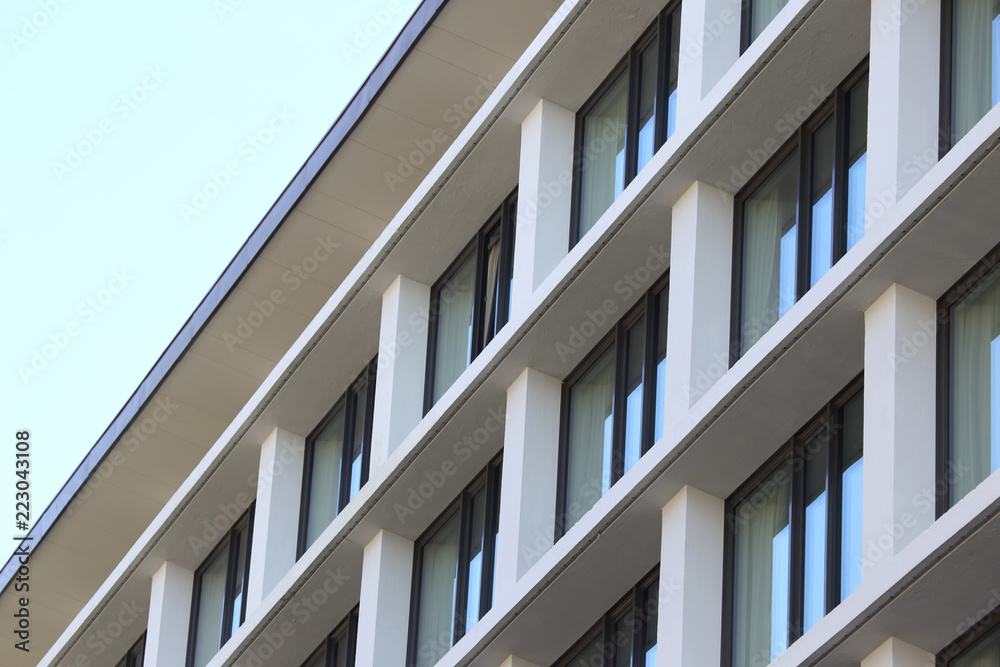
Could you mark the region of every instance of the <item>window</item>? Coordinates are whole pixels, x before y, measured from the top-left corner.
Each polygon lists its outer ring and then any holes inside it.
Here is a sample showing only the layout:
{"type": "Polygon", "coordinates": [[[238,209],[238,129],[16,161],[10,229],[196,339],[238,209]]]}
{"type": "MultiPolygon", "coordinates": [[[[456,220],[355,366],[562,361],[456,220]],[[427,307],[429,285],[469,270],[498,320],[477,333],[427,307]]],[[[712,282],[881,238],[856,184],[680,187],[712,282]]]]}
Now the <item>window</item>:
{"type": "Polygon", "coordinates": [[[868,79],[865,62],[797,132],[795,136],[737,196],[735,204],[733,353],[733,363],[758,341],[864,234],[868,79]]]}
{"type": "Polygon", "coordinates": [[[789,0],[743,0],[742,5],[741,30],[741,44],[740,53],[742,54],[763,31],[787,3],[789,0]]]}
{"type": "Polygon", "coordinates": [[[657,644],[658,572],[654,572],[631,591],[584,636],[568,653],[555,663],[555,667],[655,667],[657,644]]]}
{"type": "Polygon", "coordinates": [[[992,613],[979,620],[971,629],[940,652],[937,656],[936,664],[940,667],[995,667],[1000,665],[1000,614],[992,613]]]}
{"type": "Polygon", "coordinates": [[[307,439],[304,461],[298,552],[300,556],[354,497],[368,480],[371,450],[372,418],[375,390],[377,359],[373,359],[307,439]]]}
{"type": "Polygon", "coordinates": [[[505,201],[475,238],[433,287],[431,292],[428,368],[425,390],[425,412],[429,410],[509,320],[514,238],[516,222],[516,191],[505,201]]]}
{"type": "Polygon", "coordinates": [[[252,507],[240,518],[196,572],[193,593],[193,606],[187,664],[191,667],[204,667],[242,624],[245,619],[246,601],[252,545],[253,515],[252,507]]]}
{"type": "Polygon", "coordinates": [[[939,376],[944,381],[939,384],[939,455],[938,468],[939,488],[946,489],[939,500],[939,513],[947,510],[1000,467],[1000,265],[1000,252],[995,250],[943,297],[939,305],[939,376]]]}
{"type": "Polygon", "coordinates": [[[501,458],[496,458],[419,540],[416,546],[411,630],[408,665],[431,667],[486,614],[492,605],[496,545],[499,517],[501,458]]]}
{"type": "Polygon", "coordinates": [[[726,503],[726,638],[728,645],[724,650],[728,667],[747,667],[769,663],[860,585],[862,552],[863,391],[858,380],[807,426],[726,503]]]}
{"type": "Polygon", "coordinates": [[[355,661],[359,609],[356,607],[343,622],[342,621],[305,662],[301,667],[354,667],[355,661]]]}
{"type": "Polygon", "coordinates": [[[558,504],[557,536],[561,536],[608,491],[662,435],[666,345],[667,285],[655,286],[632,311],[622,319],[564,384],[562,415],[558,504]]]}
{"type": "Polygon", "coordinates": [[[144,663],[144,655],[146,635],[144,634],[140,638],[128,651],[124,657],[117,663],[116,667],[143,667],[144,663]]]}
{"type": "Polygon", "coordinates": [[[941,100],[942,142],[941,151],[942,155],[968,132],[1000,99],[1000,0],[945,0],[942,4],[942,37],[941,100]]]}
{"type": "Polygon", "coordinates": [[[578,114],[574,185],[574,220],[571,247],[589,230],[672,133],[676,118],[680,17],[679,5],[673,2],[670,8],[664,10],[578,114]]]}

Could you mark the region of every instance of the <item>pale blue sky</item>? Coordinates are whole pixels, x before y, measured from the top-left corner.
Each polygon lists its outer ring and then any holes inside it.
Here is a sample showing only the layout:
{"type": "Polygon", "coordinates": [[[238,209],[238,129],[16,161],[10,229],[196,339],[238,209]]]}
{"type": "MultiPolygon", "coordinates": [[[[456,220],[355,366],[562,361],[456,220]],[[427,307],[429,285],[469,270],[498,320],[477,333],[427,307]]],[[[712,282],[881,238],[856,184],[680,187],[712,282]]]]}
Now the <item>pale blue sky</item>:
{"type": "Polygon", "coordinates": [[[32,522],[36,519],[121,408],[376,63],[419,3],[415,0],[179,0],[168,3],[139,3],[122,0],[7,0],[0,5],[0,197],[0,265],[8,295],[0,328],[0,498],[7,500],[9,533],[14,534],[14,432],[30,428],[32,451],[32,522]],[[219,191],[205,185],[232,160],[240,169],[219,191]]]}

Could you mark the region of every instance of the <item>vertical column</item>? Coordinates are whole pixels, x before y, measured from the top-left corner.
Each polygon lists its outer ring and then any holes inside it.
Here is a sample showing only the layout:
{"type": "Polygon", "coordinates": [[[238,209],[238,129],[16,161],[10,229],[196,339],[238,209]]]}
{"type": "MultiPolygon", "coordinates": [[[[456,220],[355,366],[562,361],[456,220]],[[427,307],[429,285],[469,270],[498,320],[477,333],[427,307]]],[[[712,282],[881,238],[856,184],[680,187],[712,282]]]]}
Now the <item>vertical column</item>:
{"type": "Polygon", "coordinates": [[[740,54],[740,27],[741,5],[740,0],[685,0],[681,6],[681,21],[678,78],[677,122],[678,126],[696,110],[703,99],[720,80],[738,59],[740,54]]]}
{"type": "Polygon", "coordinates": [[[930,667],[936,664],[934,655],[900,640],[895,637],[891,637],[861,661],[861,667],[930,667]]]}
{"type": "Polygon", "coordinates": [[[418,423],[423,415],[423,403],[426,362],[430,287],[399,275],[383,295],[376,388],[373,421],[371,469],[374,470],[385,461],[418,423]]]}
{"type": "Polygon", "coordinates": [[[385,665],[406,665],[410,601],[411,578],[413,569],[413,542],[382,529],[364,548],[356,658],[356,667],[381,667],[385,665]]]}
{"type": "Polygon", "coordinates": [[[657,666],[662,667],[719,667],[722,632],[722,599],[724,556],[724,501],[686,485],[663,509],[662,522],[659,606],[657,629],[657,666]]]}
{"type": "Polygon", "coordinates": [[[866,180],[866,228],[878,223],[887,209],[904,195],[938,160],[941,0],[913,3],[908,0],[872,0],[870,48],[867,175],[866,180]]]}
{"type": "Polygon", "coordinates": [[[528,367],[507,390],[507,405],[502,476],[501,507],[496,564],[496,586],[498,597],[510,589],[553,544],[555,518],[561,390],[561,382],[528,367]]]}
{"type": "Polygon", "coordinates": [[[252,543],[251,563],[248,586],[247,609],[254,609],[295,563],[298,534],[298,517],[300,508],[305,438],[279,428],[269,435],[261,447],[252,543]]]}
{"type": "Polygon", "coordinates": [[[144,658],[144,666],[149,667],[185,667],[190,617],[192,605],[193,572],[171,562],[165,562],[152,577],[151,595],[144,658]]]}
{"type": "Polygon", "coordinates": [[[678,422],[687,411],[729,368],[730,322],[732,285],[733,197],[702,182],[696,182],[679,200],[672,210],[671,253],[668,324],[666,360],[665,433],[678,422]]]}
{"type": "Polygon", "coordinates": [[[517,317],[530,304],[530,296],[568,251],[572,194],[572,182],[575,128],[575,114],[546,100],[541,100],[522,123],[518,195],[518,215],[515,239],[512,297],[512,317],[517,317]]]}
{"type": "Polygon", "coordinates": [[[862,579],[867,580],[917,535],[932,524],[935,518],[936,454],[935,438],[936,406],[936,305],[934,301],[895,283],[865,311],[865,365],[863,503],[862,530],[863,542],[862,579]]]}

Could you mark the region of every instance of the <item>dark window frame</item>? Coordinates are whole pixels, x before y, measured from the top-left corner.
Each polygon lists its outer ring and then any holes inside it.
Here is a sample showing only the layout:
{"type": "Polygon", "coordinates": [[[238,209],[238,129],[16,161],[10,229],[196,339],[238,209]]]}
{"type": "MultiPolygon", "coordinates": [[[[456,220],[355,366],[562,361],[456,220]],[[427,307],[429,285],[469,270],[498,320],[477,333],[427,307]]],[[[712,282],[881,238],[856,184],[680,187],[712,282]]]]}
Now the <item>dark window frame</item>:
{"type": "Polygon", "coordinates": [[[665,305],[669,316],[669,270],[642,295],[638,301],[592,349],[563,381],[561,398],[556,508],[555,541],[560,540],[567,530],[567,482],[569,447],[569,423],[571,391],[576,382],[582,378],[607,350],[615,348],[615,363],[611,487],[624,475],[625,394],[628,329],[641,317],[646,316],[643,361],[644,384],[640,458],[654,445],[655,421],[656,361],[659,319],[657,300],[661,294],[666,296],[665,305]]]}
{"type": "Polygon", "coordinates": [[[202,577],[207,568],[222,551],[228,551],[221,634],[217,651],[221,649],[232,636],[232,607],[237,594],[234,589],[235,577],[239,563],[237,558],[230,546],[236,533],[246,526],[247,530],[247,542],[243,558],[244,574],[241,594],[240,626],[245,622],[252,551],[255,508],[255,501],[232,526],[216,546],[203,561],[195,572],[192,596],[192,609],[190,615],[186,664],[189,667],[193,665],[197,640],[197,629],[202,577]]]}
{"type": "Polygon", "coordinates": [[[356,411],[357,401],[363,390],[366,402],[365,423],[361,425],[362,455],[359,489],[367,483],[370,470],[374,405],[377,369],[377,355],[354,380],[306,439],[303,463],[303,474],[301,487],[296,559],[300,558],[308,548],[308,524],[311,501],[312,479],[316,440],[343,409],[344,413],[344,436],[341,457],[339,492],[335,517],[344,510],[350,500],[351,467],[350,460],[358,434],[356,411]]]}
{"type": "MultiPolygon", "coordinates": [[[[486,513],[484,525],[484,536],[492,535],[498,531],[500,514],[500,491],[503,456],[501,451],[476,477],[449,506],[423,533],[415,543],[414,550],[406,665],[415,665],[417,661],[421,578],[424,547],[456,513],[460,513],[459,543],[455,609],[452,627],[454,638],[452,648],[470,629],[465,627],[467,615],[468,567],[469,558],[468,547],[471,516],[469,505],[475,494],[482,489],[486,489],[486,513]]],[[[484,538],[483,563],[493,563],[491,568],[483,567],[480,591],[480,620],[492,607],[496,559],[495,544],[484,538]]]]}
{"type": "Polygon", "coordinates": [[[960,302],[1000,265],[1000,243],[993,248],[938,299],[936,318],[937,357],[936,400],[937,404],[936,427],[936,518],[940,518],[950,508],[951,486],[950,474],[952,446],[951,439],[951,410],[953,386],[951,375],[951,314],[953,306],[960,302]]]}
{"type": "Polygon", "coordinates": [[[743,341],[743,316],[742,309],[746,203],[781,165],[788,158],[798,151],[796,219],[797,230],[796,257],[796,303],[811,289],[812,209],[809,195],[812,189],[812,136],[832,116],[835,126],[833,184],[833,232],[831,269],[846,253],[848,222],[846,216],[849,192],[847,186],[847,164],[849,133],[848,92],[869,73],[869,55],[862,60],[840,84],[767,160],[734,197],[731,316],[730,321],[730,368],[740,359],[743,341]]]}
{"type": "Polygon", "coordinates": [[[582,173],[585,160],[584,149],[584,122],[587,116],[602,100],[604,96],[617,82],[621,75],[628,72],[628,80],[624,187],[628,186],[638,173],[638,124],[640,87],[639,76],[639,61],[645,48],[658,36],[662,37],[658,44],[654,139],[654,155],[667,140],[669,98],[667,91],[672,47],[671,40],[673,19],[680,21],[681,0],[671,0],[612,70],[577,112],[575,129],[569,250],[580,241],[580,202],[582,195],[582,173]]]}
{"type": "Polygon", "coordinates": [[[514,249],[518,192],[516,188],[489,217],[487,221],[477,232],[473,240],[464,248],[432,286],[428,319],[428,345],[427,349],[424,388],[424,415],[434,406],[434,387],[436,368],[437,323],[440,310],[441,293],[444,288],[470,257],[475,257],[476,264],[473,303],[473,341],[470,365],[507,323],[511,300],[510,289],[504,288],[513,274],[514,249]],[[492,306],[497,314],[495,330],[484,334],[483,327],[485,302],[487,297],[485,290],[488,266],[489,239],[496,230],[499,234],[500,251],[497,268],[498,282],[500,286],[497,302],[492,306]]]}
{"type": "Polygon", "coordinates": [[[116,667],[143,667],[145,658],[144,653],[147,633],[143,632],[139,639],[132,645],[116,665],[116,667]]]}
{"type": "Polygon", "coordinates": [[[954,5],[953,0],[941,0],[940,68],[939,73],[939,118],[938,159],[943,158],[955,144],[952,140],[952,97],[954,93],[953,72],[953,27],[954,5]]]}
{"type": "Polygon", "coordinates": [[[841,575],[842,493],[843,407],[864,390],[864,372],[854,379],[788,440],[725,501],[723,593],[722,667],[733,667],[733,634],[735,625],[734,588],[736,510],[743,501],[748,499],[771,474],[790,462],[792,466],[789,494],[790,502],[789,553],[788,647],[803,635],[804,597],[803,575],[805,539],[804,531],[805,465],[795,465],[796,461],[809,461],[803,449],[824,429],[828,429],[831,436],[828,440],[826,490],[827,494],[825,584],[825,616],[841,603],[841,575]]]}
{"type": "Polygon", "coordinates": [[[617,657],[617,647],[613,647],[610,656],[607,651],[608,639],[614,632],[614,625],[625,617],[630,610],[634,613],[634,624],[632,630],[632,667],[645,667],[645,657],[637,648],[641,646],[645,636],[644,632],[648,619],[643,607],[643,593],[652,588],[657,594],[657,612],[659,601],[660,566],[658,565],[645,575],[596,622],[590,629],[553,663],[553,667],[572,667],[578,657],[580,652],[584,650],[599,637],[604,637],[603,663],[614,664],[617,657]]]}
{"type": "Polygon", "coordinates": [[[962,657],[962,655],[1000,626],[1000,613],[995,610],[980,619],[970,628],[938,652],[935,657],[935,667],[950,667],[954,661],[962,657]]]}
{"type": "Polygon", "coordinates": [[[359,611],[359,606],[355,606],[349,613],[319,645],[301,665],[307,665],[320,655],[324,654],[323,667],[336,667],[337,663],[336,646],[337,642],[346,637],[347,641],[347,667],[354,667],[356,660],[359,611]]]}

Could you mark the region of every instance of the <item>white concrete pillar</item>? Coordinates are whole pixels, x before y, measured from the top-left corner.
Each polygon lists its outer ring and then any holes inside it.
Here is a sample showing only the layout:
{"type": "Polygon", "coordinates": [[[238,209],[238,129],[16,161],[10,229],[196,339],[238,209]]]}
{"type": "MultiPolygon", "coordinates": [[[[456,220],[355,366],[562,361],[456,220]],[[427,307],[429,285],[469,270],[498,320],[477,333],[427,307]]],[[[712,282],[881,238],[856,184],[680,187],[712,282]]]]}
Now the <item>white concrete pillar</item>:
{"type": "Polygon", "coordinates": [[[932,524],[935,518],[936,452],[935,440],[936,402],[936,302],[895,283],[865,311],[864,463],[863,467],[862,578],[866,581],[917,535],[932,524]]]}
{"type": "Polygon", "coordinates": [[[539,666],[522,658],[512,655],[506,658],[500,665],[499,667],[539,667],[539,666]]]}
{"type": "Polygon", "coordinates": [[[688,410],[729,368],[730,318],[732,286],[733,197],[703,182],[695,182],[673,207],[672,219],[670,273],[667,337],[664,432],[668,431],[688,410]]]}
{"type": "Polygon", "coordinates": [[[171,562],[165,562],[152,577],[151,594],[144,658],[144,666],[149,667],[186,667],[186,657],[188,642],[188,634],[192,605],[192,598],[194,575],[192,571],[171,562]]]}
{"type": "Polygon", "coordinates": [[[885,209],[897,201],[937,162],[939,129],[941,0],[928,0],[913,4],[910,0],[872,0],[870,51],[866,201],[866,228],[882,221],[885,209]]]}
{"type": "Polygon", "coordinates": [[[378,361],[373,420],[371,469],[375,470],[388,459],[391,454],[419,422],[423,415],[430,291],[429,287],[403,276],[398,276],[383,295],[378,361]]]}
{"type": "Polygon", "coordinates": [[[568,252],[572,195],[572,181],[576,114],[548,101],[541,100],[522,123],[519,174],[517,223],[515,238],[512,297],[512,318],[516,318],[530,304],[530,296],[568,252]]]}
{"type": "Polygon", "coordinates": [[[681,6],[681,20],[678,76],[677,127],[694,113],[704,98],[739,58],[740,51],[741,0],[685,0],[681,6]]]}
{"type": "Polygon", "coordinates": [[[261,446],[252,542],[251,562],[248,585],[247,610],[255,608],[295,563],[298,534],[298,518],[300,509],[305,441],[303,437],[279,428],[272,431],[261,446]]]}
{"type": "Polygon", "coordinates": [[[495,578],[498,598],[508,591],[553,544],[558,470],[558,451],[562,382],[528,367],[508,389],[502,474],[501,505],[504,509],[500,515],[495,578]]]}
{"type": "Polygon", "coordinates": [[[662,512],[661,556],[657,632],[657,667],[719,667],[722,632],[722,607],[724,552],[724,501],[686,485],[667,503],[662,512]]]}
{"type": "Polygon", "coordinates": [[[932,667],[936,664],[934,655],[894,637],[891,637],[861,661],[861,667],[932,667]]]}
{"type": "Polygon", "coordinates": [[[365,546],[363,559],[356,659],[356,667],[382,667],[386,665],[406,665],[414,543],[395,534],[382,530],[365,546]]]}

